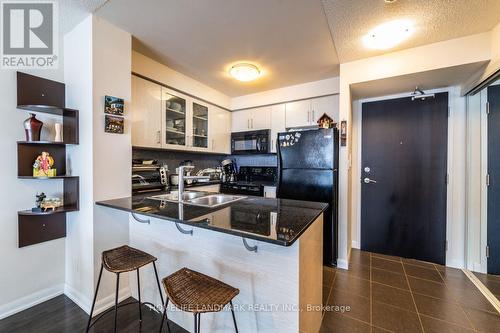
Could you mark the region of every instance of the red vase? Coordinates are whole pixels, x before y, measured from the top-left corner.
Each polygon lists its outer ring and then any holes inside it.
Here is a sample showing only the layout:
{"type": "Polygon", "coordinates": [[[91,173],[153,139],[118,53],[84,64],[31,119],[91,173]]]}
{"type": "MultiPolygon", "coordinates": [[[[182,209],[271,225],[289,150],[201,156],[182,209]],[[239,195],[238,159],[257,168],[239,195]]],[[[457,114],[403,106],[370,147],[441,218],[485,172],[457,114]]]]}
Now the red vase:
{"type": "Polygon", "coordinates": [[[24,124],[24,126],[26,137],[26,141],[40,141],[41,127],[42,129],[43,123],[44,122],[39,121],[34,113],[30,113],[30,118],[26,119],[23,124],[24,124]]]}

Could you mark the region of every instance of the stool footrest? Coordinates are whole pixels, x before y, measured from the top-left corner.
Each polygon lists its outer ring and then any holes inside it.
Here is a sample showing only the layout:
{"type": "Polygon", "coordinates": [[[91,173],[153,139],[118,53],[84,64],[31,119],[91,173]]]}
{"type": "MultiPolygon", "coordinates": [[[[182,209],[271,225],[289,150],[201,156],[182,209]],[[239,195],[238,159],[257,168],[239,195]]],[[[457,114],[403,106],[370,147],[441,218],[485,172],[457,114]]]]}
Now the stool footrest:
{"type": "MultiPolygon", "coordinates": [[[[112,306],[98,315],[97,315],[95,319],[93,318],[92,317],[92,322],[89,327],[89,329],[98,321],[107,314],[111,313],[114,309],[114,306],[112,306]]],[[[121,308],[121,307],[139,303],[139,301],[135,300],[123,304],[119,304],[117,308],[121,308]]],[[[154,308],[156,309],[156,308],[153,303],[147,302],[141,302],[141,305],[149,305],[154,308]]]]}

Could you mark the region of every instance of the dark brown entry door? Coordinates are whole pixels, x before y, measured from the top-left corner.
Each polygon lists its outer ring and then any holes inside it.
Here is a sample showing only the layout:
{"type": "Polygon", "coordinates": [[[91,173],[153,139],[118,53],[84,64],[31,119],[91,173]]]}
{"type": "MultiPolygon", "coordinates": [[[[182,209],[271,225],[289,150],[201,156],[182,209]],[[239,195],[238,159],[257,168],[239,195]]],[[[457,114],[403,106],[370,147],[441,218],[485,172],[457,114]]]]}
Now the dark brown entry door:
{"type": "Polygon", "coordinates": [[[445,264],[446,215],[447,135],[448,113],[448,93],[439,93],[433,98],[413,101],[409,98],[403,98],[363,103],[362,108],[362,150],[361,181],[362,185],[361,214],[361,249],[368,251],[417,259],[441,264],[445,264]]]}

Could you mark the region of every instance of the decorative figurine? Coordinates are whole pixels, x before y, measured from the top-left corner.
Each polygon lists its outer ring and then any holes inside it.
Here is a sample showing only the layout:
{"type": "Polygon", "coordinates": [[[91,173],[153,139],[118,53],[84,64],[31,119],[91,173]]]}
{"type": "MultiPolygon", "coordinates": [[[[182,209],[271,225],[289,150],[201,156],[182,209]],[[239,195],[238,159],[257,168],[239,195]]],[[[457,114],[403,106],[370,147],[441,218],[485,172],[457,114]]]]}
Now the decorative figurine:
{"type": "Polygon", "coordinates": [[[317,123],[320,128],[324,128],[326,129],[335,127],[336,125],[335,121],[325,113],[324,113],[317,122],[317,123]]]}
{"type": "Polygon", "coordinates": [[[41,204],[41,207],[45,213],[46,212],[49,210],[55,210],[60,207],[63,206],[63,203],[61,199],[59,198],[45,198],[41,204]]]}
{"type": "Polygon", "coordinates": [[[61,142],[63,141],[62,132],[62,124],[60,123],[55,123],[55,137],[54,141],[57,142],[61,142]]]}
{"type": "Polygon", "coordinates": [[[41,127],[42,129],[43,123],[44,122],[39,121],[34,113],[30,113],[30,118],[26,119],[23,124],[24,126],[26,137],[26,141],[32,142],[33,141],[40,141],[41,127]]]}
{"type": "Polygon", "coordinates": [[[39,156],[38,156],[33,165],[33,176],[36,177],[55,177],[56,175],[56,169],[51,167],[54,165],[54,160],[50,155],[48,152],[41,152],[43,153],[39,156]]]}
{"type": "Polygon", "coordinates": [[[32,212],[41,212],[42,210],[41,205],[42,207],[42,203],[46,197],[45,193],[43,192],[39,194],[37,192],[36,196],[36,200],[35,203],[36,207],[34,208],[32,208],[32,212]]]}

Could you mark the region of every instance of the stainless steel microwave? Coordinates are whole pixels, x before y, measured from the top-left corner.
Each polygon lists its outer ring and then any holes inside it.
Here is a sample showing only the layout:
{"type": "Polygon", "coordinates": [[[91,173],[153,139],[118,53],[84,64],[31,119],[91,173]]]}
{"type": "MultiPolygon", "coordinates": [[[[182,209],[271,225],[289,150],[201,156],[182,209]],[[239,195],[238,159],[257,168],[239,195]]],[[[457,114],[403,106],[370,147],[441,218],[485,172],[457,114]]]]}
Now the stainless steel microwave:
{"type": "Polygon", "coordinates": [[[231,154],[266,154],[270,152],[270,130],[260,130],[256,131],[238,132],[231,134],[231,154]]]}

